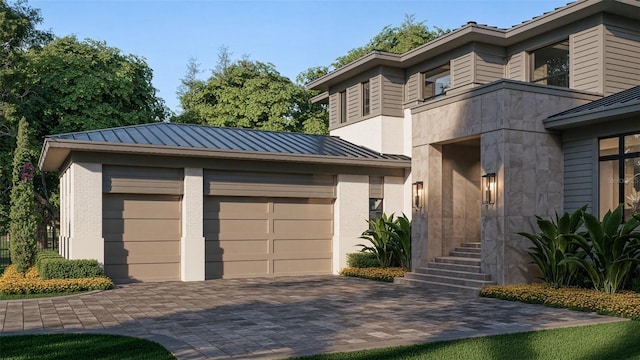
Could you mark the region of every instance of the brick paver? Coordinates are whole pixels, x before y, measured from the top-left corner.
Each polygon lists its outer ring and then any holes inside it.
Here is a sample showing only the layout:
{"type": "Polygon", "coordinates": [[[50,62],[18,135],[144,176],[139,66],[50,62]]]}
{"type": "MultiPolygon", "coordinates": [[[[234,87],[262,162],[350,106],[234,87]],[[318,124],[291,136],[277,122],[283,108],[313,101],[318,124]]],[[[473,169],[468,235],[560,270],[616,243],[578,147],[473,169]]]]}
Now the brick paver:
{"type": "Polygon", "coordinates": [[[622,319],[546,307],[427,290],[360,279],[331,276],[291,277],[188,282],[141,283],[124,285],[112,290],[68,297],[11,301],[0,301],[0,335],[32,333],[108,333],[134,336],[157,341],[181,359],[220,358],[278,358],[339,351],[346,351],[533,330],[617,321],[622,319]]]}

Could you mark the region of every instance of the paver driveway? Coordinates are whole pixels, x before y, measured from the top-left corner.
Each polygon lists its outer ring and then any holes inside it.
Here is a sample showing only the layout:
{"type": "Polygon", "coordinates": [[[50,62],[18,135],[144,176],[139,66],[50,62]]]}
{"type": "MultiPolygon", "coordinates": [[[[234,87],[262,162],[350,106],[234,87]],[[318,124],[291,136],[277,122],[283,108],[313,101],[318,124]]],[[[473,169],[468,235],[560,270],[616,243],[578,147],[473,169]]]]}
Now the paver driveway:
{"type": "Polygon", "coordinates": [[[2,335],[51,332],[94,332],[130,335],[158,341],[181,359],[222,358],[233,356],[240,358],[277,358],[326,352],[345,351],[521,331],[616,321],[621,319],[546,307],[432,291],[360,279],[331,276],[217,280],[189,283],[175,282],[130,284],[108,291],[70,297],[16,301],[0,301],[0,331],[2,335]]]}

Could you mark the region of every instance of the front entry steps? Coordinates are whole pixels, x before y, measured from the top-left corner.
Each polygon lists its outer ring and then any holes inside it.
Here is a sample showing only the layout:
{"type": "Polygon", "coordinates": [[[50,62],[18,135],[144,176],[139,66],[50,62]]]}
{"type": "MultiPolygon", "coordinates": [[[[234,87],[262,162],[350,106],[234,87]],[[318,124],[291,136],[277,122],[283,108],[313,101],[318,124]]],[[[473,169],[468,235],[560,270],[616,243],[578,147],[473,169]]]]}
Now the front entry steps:
{"type": "Polygon", "coordinates": [[[481,242],[464,243],[449,254],[450,256],[437,257],[425,267],[416,268],[414,272],[409,272],[405,274],[404,278],[395,278],[394,283],[396,283],[468,294],[477,295],[482,287],[489,285],[494,285],[497,283],[491,280],[491,276],[481,272],[481,242]]]}

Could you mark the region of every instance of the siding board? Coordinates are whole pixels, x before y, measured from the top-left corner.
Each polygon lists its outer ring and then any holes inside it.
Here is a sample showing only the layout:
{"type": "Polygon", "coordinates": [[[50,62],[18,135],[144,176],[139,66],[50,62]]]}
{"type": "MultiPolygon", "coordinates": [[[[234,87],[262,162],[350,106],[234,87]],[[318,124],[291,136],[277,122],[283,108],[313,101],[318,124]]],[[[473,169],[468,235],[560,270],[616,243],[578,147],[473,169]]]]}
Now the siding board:
{"type": "Polygon", "coordinates": [[[525,81],[525,58],[526,52],[521,52],[511,56],[508,61],[507,66],[507,78],[513,80],[525,81]]]}
{"type": "Polygon", "coordinates": [[[358,121],[361,116],[361,103],[360,99],[361,95],[361,87],[360,83],[356,83],[358,84],[352,86],[347,89],[347,121],[349,122],[358,121]]]}
{"type": "Polygon", "coordinates": [[[592,203],[594,194],[593,184],[595,173],[593,162],[595,150],[593,146],[592,139],[583,139],[563,142],[564,164],[564,211],[569,212],[574,212],[588,202],[593,207],[592,203]]]}
{"type": "Polygon", "coordinates": [[[474,52],[469,53],[464,55],[457,58],[451,60],[451,88],[459,87],[473,83],[473,60],[474,52]]]}
{"type": "Polygon", "coordinates": [[[419,91],[420,73],[418,72],[410,75],[407,80],[406,89],[406,102],[411,102],[419,100],[420,95],[419,91]]]}
{"type": "Polygon", "coordinates": [[[480,53],[475,53],[475,82],[482,84],[488,83],[505,78],[505,62],[503,57],[480,53]]]}
{"type": "Polygon", "coordinates": [[[603,39],[603,25],[598,25],[570,36],[570,78],[571,88],[599,93],[603,93],[603,66],[602,61],[604,48],[603,39]]]}
{"type": "Polygon", "coordinates": [[[386,75],[381,77],[383,93],[382,102],[382,115],[403,117],[403,79],[399,77],[386,75]]]}
{"type": "Polygon", "coordinates": [[[370,115],[379,115],[381,112],[381,106],[382,98],[381,89],[382,75],[377,75],[369,80],[370,86],[370,115]]]}
{"type": "Polygon", "coordinates": [[[330,128],[334,128],[338,126],[339,124],[339,112],[338,114],[339,108],[339,93],[335,93],[330,95],[329,102],[329,122],[330,128]]]}
{"type": "Polygon", "coordinates": [[[103,192],[107,193],[150,194],[182,195],[183,191],[183,170],[171,168],[138,167],[122,166],[115,166],[105,165],[103,168],[103,192]]]}

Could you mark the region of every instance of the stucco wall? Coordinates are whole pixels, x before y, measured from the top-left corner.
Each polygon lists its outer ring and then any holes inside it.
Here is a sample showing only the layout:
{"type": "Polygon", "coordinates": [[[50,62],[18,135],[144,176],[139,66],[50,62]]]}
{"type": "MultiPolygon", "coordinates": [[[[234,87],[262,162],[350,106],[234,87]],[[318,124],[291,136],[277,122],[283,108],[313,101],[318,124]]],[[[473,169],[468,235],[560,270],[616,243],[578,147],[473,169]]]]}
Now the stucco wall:
{"type": "Polygon", "coordinates": [[[68,249],[67,258],[72,259],[96,259],[100,264],[104,264],[104,240],[102,236],[102,165],[93,163],[72,163],[65,174],[70,196],[67,200],[64,217],[69,227],[68,238],[68,249]]]}
{"type": "Polygon", "coordinates": [[[363,146],[382,153],[393,154],[403,154],[409,156],[411,153],[406,153],[405,140],[407,131],[406,128],[410,126],[410,122],[406,119],[398,117],[382,116],[377,116],[369,119],[344,126],[330,131],[330,136],[337,136],[352,143],[363,146]]]}
{"type": "Polygon", "coordinates": [[[205,239],[203,235],[203,217],[204,207],[203,184],[203,168],[184,168],[184,188],[182,201],[181,242],[181,281],[201,281],[205,280],[205,239]]]}
{"type": "Polygon", "coordinates": [[[362,175],[337,175],[337,198],[334,204],[334,223],[333,248],[333,273],[338,274],[340,270],[346,266],[346,254],[352,252],[356,252],[361,249],[355,245],[366,241],[358,238],[366,227],[366,220],[369,216],[368,208],[369,190],[369,177],[362,175]]]}

